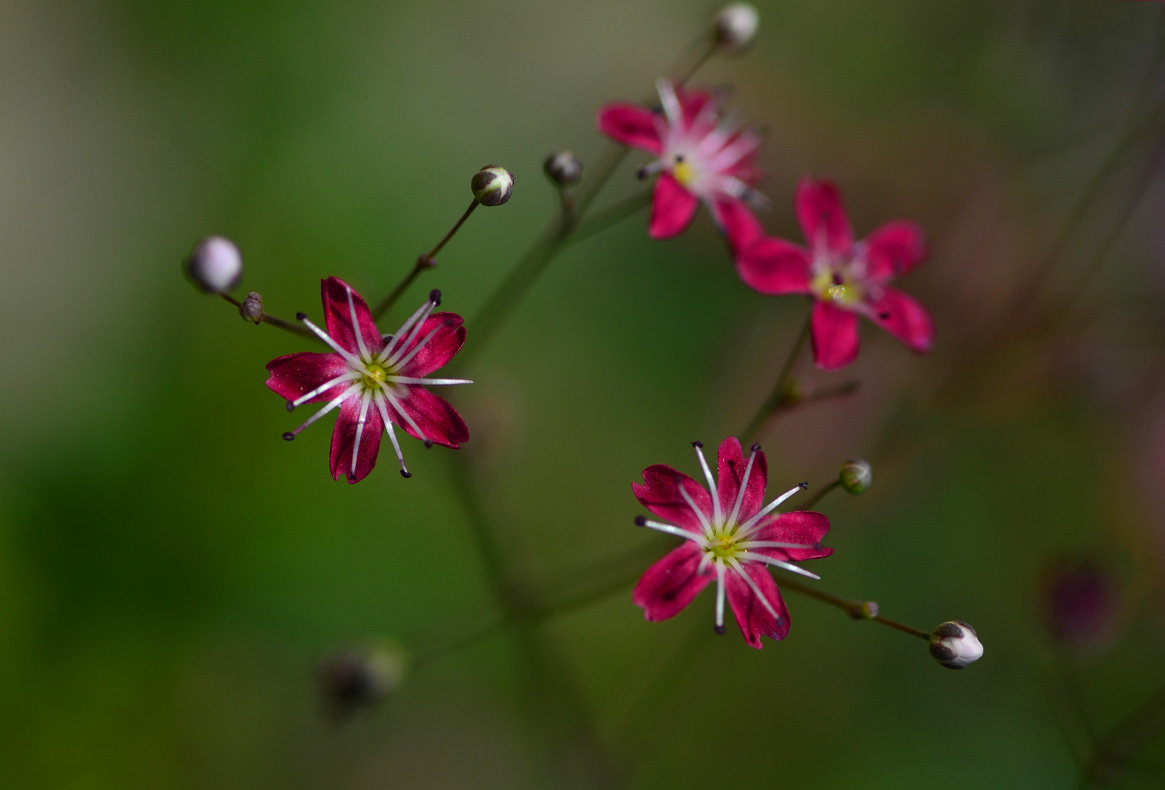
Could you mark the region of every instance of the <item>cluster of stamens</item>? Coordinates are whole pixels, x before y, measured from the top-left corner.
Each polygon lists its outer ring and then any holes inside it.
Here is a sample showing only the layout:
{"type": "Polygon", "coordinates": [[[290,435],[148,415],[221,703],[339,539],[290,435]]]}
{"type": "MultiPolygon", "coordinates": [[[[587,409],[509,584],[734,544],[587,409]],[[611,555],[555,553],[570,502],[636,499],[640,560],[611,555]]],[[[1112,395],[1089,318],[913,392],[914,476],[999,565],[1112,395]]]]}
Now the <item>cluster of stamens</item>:
{"type": "Polygon", "coordinates": [[[465,379],[428,378],[402,375],[409,363],[439,332],[452,326],[454,322],[446,321],[431,329],[423,338],[418,338],[426,319],[440,303],[441,292],[434,289],[425,303],[392,335],[383,335],[384,348],[375,353],[369,348],[361,332],[352,292],[349,288],[347,295],[352,330],[357,344],[356,353],[344,348],[322,329],[308,319],[304,313],[296,314],[298,319],[347,363],[348,370],[287,403],[287,410],[291,411],[335,387],[344,386],[342,390],[296,429],[283,434],[284,439],[290,441],[304,429],[352,398],[360,398],[360,407],[352,453],[352,469],[355,469],[367,419],[371,408],[376,408],[384,425],[399,462],[402,476],[410,477],[393,424],[404,424],[429,447],[434,444],[403,406],[401,402],[409,397],[409,385],[433,386],[473,383],[465,379]]]}
{"type": "Polygon", "coordinates": [[[769,523],[769,516],[785,501],[809,485],[804,482],[786,491],[752,516],[740,523],[740,511],[760,445],[753,444],[732,510],[726,514],[719,500],[718,490],[702,450],[704,444],[695,440],[694,445],[710,493],[713,511],[710,518],[693,500],[682,484],[682,479],[677,477],[677,487],[684,501],[699,521],[701,529],[698,533],[670,524],[639,517],[634,520],[637,525],[663,532],[694,542],[703,552],[697,572],[705,574],[715,567],[717,586],[715,610],[715,630],[724,634],[725,577],[729,571],[739,575],[774,619],[780,621],[781,617],[757,587],[743,566],[743,562],[758,562],[815,579],[820,577],[792,563],[760,553],[756,549],[816,549],[819,545],[755,539],[755,535],[769,523]]]}

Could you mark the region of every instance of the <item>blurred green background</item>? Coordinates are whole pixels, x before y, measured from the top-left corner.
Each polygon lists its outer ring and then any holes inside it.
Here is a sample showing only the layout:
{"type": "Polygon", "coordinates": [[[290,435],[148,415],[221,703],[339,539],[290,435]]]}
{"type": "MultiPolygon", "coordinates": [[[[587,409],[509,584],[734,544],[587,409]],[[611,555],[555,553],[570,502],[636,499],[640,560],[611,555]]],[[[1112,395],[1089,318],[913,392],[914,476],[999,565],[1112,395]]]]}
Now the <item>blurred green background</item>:
{"type": "MultiPolygon", "coordinates": [[[[240,294],[257,289],[272,314],[319,313],[319,278],[339,275],[373,300],[393,286],[467,206],[469,176],[487,162],[510,167],[518,186],[505,208],[479,210],[400,305],[398,320],[436,286],[472,329],[477,309],[556,209],[540,163],[552,148],[571,148],[590,163],[605,146],[592,121],[603,102],[640,99],[703,29],[715,6],[705,2],[377,2],[100,0],[88,3],[0,2],[0,334],[4,363],[0,431],[0,757],[6,786],[65,788],[439,787],[656,786],[924,787],[1068,786],[1081,771],[1067,743],[1081,732],[1076,705],[1101,737],[1157,692],[1165,646],[1161,617],[1165,457],[1165,184],[1161,170],[1164,15],[1158,2],[761,1],[761,28],[751,52],[710,62],[694,82],[733,85],[741,119],[765,126],[769,232],[799,240],[791,209],[796,180],[807,172],[839,182],[859,236],[891,218],[912,217],[929,229],[933,258],[901,284],[933,311],[938,342],[923,359],[865,325],[860,360],[840,374],[801,368],[807,388],[858,378],[860,393],[782,415],[765,435],[772,490],[828,482],[850,455],[872,460],[876,485],[866,496],[826,498],[836,556],[813,567],[834,594],[879,601],[883,613],[927,630],[946,618],[971,621],[987,647],[983,661],[960,674],[938,668],[917,641],[790,592],[791,637],[754,652],[735,633],[713,637],[709,593],[672,621],[647,625],[628,595],[634,574],[675,540],[634,530],[630,483],[653,462],[697,472],[688,442],[739,433],[771,386],[808,306],[801,298],[766,299],[741,285],[706,213],[679,239],[650,241],[642,213],[565,251],[481,357],[447,370],[478,382],[448,393],[474,435],[461,454],[405,443],[414,479],[398,477],[387,444],[378,469],[357,487],[332,482],[326,467],[331,418],[287,445],[278,436],[299,423],[263,385],[267,360],[306,347],[298,337],[243,323],[223,301],[194,293],[179,268],[194,239],[213,232],[236,239],[247,265],[240,294]],[[627,577],[624,589],[540,623],[527,634],[563,668],[549,686],[527,671],[512,630],[492,634],[417,668],[384,703],[337,726],[323,714],[314,666],[329,647],[369,639],[422,640],[480,629],[497,611],[451,477],[463,460],[481,469],[483,506],[499,524],[504,552],[540,590],[584,590],[627,577]],[[1047,568],[1060,557],[1091,559],[1117,592],[1104,637],[1077,651],[1050,640],[1040,615],[1047,568]]],[[[1160,786],[1165,740],[1155,735],[1108,777],[1127,786],[1160,786]]],[[[634,152],[597,204],[634,192],[634,152]]]]}

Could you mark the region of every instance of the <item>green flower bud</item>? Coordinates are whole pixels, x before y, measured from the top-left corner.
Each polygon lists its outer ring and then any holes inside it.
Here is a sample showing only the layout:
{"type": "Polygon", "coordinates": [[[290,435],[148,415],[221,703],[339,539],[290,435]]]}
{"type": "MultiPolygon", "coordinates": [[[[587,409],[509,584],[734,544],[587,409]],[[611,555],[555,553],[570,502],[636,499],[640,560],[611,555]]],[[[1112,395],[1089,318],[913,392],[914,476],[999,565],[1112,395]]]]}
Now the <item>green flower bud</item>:
{"type": "Polygon", "coordinates": [[[872,482],[872,468],[868,462],[859,458],[853,458],[844,463],[839,472],[839,481],[843,489],[849,493],[855,495],[860,494],[868,490],[872,482]]]}
{"type": "Polygon", "coordinates": [[[569,186],[581,180],[583,165],[581,159],[571,151],[563,150],[554,152],[548,155],[543,164],[544,172],[550,181],[559,186],[569,186]]]}
{"type": "Polygon", "coordinates": [[[500,206],[509,200],[512,194],[514,183],[514,179],[510,172],[501,166],[487,166],[478,171],[471,180],[471,189],[478,202],[486,206],[500,206]]]}
{"type": "Polygon", "coordinates": [[[209,236],[199,241],[186,260],[184,266],[189,277],[198,288],[207,293],[224,293],[234,288],[241,278],[243,271],[242,259],[238,249],[231,240],[221,236],[209,236]]]}
{"type": "Polygon", "coordinates": [[[943,666],[952,669],[962,669],[981,658],[984,651],[983,647],[974,628],[962,621],[948,621],[941,624],[932,632],[929,642],[929,649],[932,656],[943,666]]]}

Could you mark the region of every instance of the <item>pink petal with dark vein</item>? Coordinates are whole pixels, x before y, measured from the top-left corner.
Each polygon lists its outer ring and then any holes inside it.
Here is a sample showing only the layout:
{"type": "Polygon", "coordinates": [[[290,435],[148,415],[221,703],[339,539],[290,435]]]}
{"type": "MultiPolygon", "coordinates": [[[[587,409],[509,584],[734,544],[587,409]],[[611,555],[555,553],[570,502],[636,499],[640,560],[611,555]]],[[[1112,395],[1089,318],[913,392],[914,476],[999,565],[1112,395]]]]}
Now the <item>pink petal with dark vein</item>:
{"type": "Polygon", "coordinates": [[[742,567],[778,616],[774,618],[750,587],[734,570],[729,569],[725,575],[727,599],[746,642],[751,646],[758,649],[762,647],[760,636],[767,636],[779,641],[787,635],[790,627],[790,620],[787,608],[771,575],[764,564],[754,563],[744,563],[742,567]]]}
{"type": "Polygon", "coordinates": [[[922,228],[914,222],[903,220],[896,220],[883,225],[870,234],[865,241],[868,278],[877,283],[882,283],[890,279],[907,273],[915,268],[925,260],[928,254],[928,245],[922,228]]]}
{"type": "MultiPolygon", "coordinates": [[[[334,353],[301,352],[278,357],[267,364],[266,368],[271,374],[265,383],[268,387],[286,400],[293,400],[323,384],[327,381],[348,372],[349,367],[342,357],[334,353]]],[[[326,401],[338,396],[343,389],[351,385],[352,381],[345,381],[312,398],[310,402],[326,401]]]]}
{"type": "Polygon", "coordinates": [[[763,237],[764,229],[755,215],[740,199],[717,199],[712,203],[711,208],[714,220],[724,233],[733,252],[746,248],[763,237]]]}
{"type": "Polygon", "coordinates": [[[417,434],[408,422],[400,417],[390,405],[388,408],[389,417],[414,437],[447,447],[456,448],[469,439],[467,427],[457,411],[447,402],[423,388],[414,386],[409,389],[408,396],[397,400],[401,406],[423,432],[423,436],[417,434]]]}
{"type": "Polygon", "coordinates": [[[691,222],[698,204],[698,199],[678,183],[670,173],[662,173],[657,181],[654,192],[649,232],[651,238],[664,239],[675,235],[684,229],[691,222]]]}
{"type": "Polygon", "coordinates": [[[341,347],[354,354],[359,355],[359,348],[353,328],[352,307],[355,308],[356,321],[367,350],[374,355],[382,349],[384,344],[368,307],[364,300],[343,281],[335,277],[330,277],[322,281],[322,294],[326,332],[341,347]],[[350,306],[348,296],[351,290],[352,306],[350,306]]]}
{"type": "MultiPolygon", "coordinates": [[[[740,491],[745,472],[748,467],[748,459],[743,453],[739,440],[735,437],[728,437],[721,444],[718,451],[717,487],[721,507],[726,517],[731,515],[740,491]]],[[[767,478],[767,463],[763,452],[757,452],[748,478],[736,523],[743,523],[763,507],[767,478]]]]}
{"type": "Polygon", "coordinates": [[[853,244],[853,233],[839,191],[833,183],[803,178],[798,186],[795,201],[796,216],[809,245],[813,250],[824,249],[834,255],[840,255],[849,251],[853,244]]]}
{"type": "Polygon", "coordinates": [[[657,464],[648,467],[642,471],[643,483],[632,483],[633,493],[640,503],[663,521],[695,533],[702,533],[700,519],[687,503],[681,493],[681,488],[710,522],[713,503],[707,490],[691,478],[668,465],[657,464]]]}
{"type": "Polygon", "coordinates": [[[629,104],[617,103],[604,106],[597,114],[596,122],[600,131],[618,142],[646,150],[657,155],[661,154],[662,146],[657,124],[661,121],[657,115],[644,108],[629,104]]]}
{"type": "Polygon", "coordinates": [[[349,483],[354,484],[368,475],[375,465],[384,427],[374,402],[369,403],[365,424],[361,435],[356,463],[353,467],[353,451],[362,399],[358,396],[348,398],[341,406],[333,432],[330,453],[330,468],[332,476],[336,481],[346,476],[349,483]]]}
{"type": "Polygon", "coordinates": [[[445,365],[460,349],[465,342],[466,334],[462,317],[453,312],[432,313],[423,323],[414,341],[408,347],[405,354],[426,338],[435,330],[439,330],[399,373],[406,376],[423,377],[445,365]]]}
{"type": "Polygon", "coordinates": [[[902,292],[891,288],[885,288],[880,298],[871,304],[878,324],[886,329],[916,352],[925,352],[929,350],[933,342],[934,331],[932,322],[928,313],[916,300],[902,292]]]}
{"type": "Polygon", "coordinates": [[[822,514],[812,511],[794,511],[779,514],[758,530],[752,538],[753,540],[805,544],[816,548],[758,548],[750,550],[778,559],[788,561],[799,561],[827,557],[833,553],[833,548],[818,546],[830,528],[829,520],[822,514]]]}
{"type": "Polygon", "coordinates": [[[636,585],[633,592],[633,602],[644,610],[645,618],[649,621],[658,621],[671,618],[684,609],[716,575],[708,568],[702,573],[698,570],[703,552],[691,542],[685,542],[648,568],[636,585]]]}
{"type": "Polygon", "coordinates": [[[743,282],[751,288],[765,295],[779,295],[797,293],[808,293],[810,289],[810,257],[807,250],[782,239],[774,238],[762,238],[738,253],[736,257],[736,268],[743,282]]]}

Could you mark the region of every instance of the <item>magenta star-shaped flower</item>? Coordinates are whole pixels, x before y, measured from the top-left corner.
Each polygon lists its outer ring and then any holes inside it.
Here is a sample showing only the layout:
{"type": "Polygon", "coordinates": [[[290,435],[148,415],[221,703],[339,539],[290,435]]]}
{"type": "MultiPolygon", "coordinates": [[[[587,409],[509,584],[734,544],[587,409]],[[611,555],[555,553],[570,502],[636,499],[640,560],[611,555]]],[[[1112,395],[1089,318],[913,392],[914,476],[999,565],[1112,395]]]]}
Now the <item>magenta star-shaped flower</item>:
{"type": "Polygon", "coordinates": [[[762,175],[754,164],[761,137],[755,133],[738,129],[720,118],[720,98],[710,92],[689,89],[661,80],[657,85],[662,110],[654,111],[624,102],[602,106],[597,115],[597,125],[603,133],[621,143],[648,151],[660,158],[640,170],[641,177],[660,172],[654,191],[649,235],[660,240],[673,236],[689,225],[701,200],[708,206],[715,221],[734,246],[752,239],[760,225],[745,203],[763,203],[764,199],[753,188],[762,175]]]}
{"type": "Polygon", "coordinates": [[[281,356],[267,364],[269,388],[287,400],[288,411],[307,403],[325,402],[324,406],[296,429],[283,435],[287,441],[328,413],[339,408],[330,450],[330,468],[334,480],[346,476],[350,484],[363,479],[374,468],[383,432],[387,431],[405,477],[410,477],[393,425],[428,445],[438,444],[455,449],[468,439],[468,431],[459,414],[445,401],[424,388],[430,386],[472,383],[463,379],[429,378],[429,374],[446,364],[461,349],[467,335],[460,315],[432,312],[440,302],[440,291],[432,291],[429,299],[392,335],[381,336],[366,303],[346,282],[333,277],[321,281],[326,332],[299,313],[298,318],[334,351],[330,353],[304,352],[281,356]]]}
{"type": "Polygon", "coordinates": [[[775,513],[777,507],[805,487],[805,483],[794,487],[763,507],[767,476],[766,458],[755,444],[746,460],[737,437],[728,437],[719,446],[717,474],[715,484],[699,442],[694,443],[707,488],[668,465],[652,465],[642,472],[644,482],[631,485],[636,498],[662,522],[637,517],[636,524],[674,535],[687,541],[650,567],[635,586],[633,598],[650,622],[671,618],[685,608],[712,579],[716,579],[715,630],[724,633],[724,606],[726,598],[747,644],[760,649],[762,634],[779,641],[787,635],[790,625],[789,613],[767,566],[774,566],[815,579],[819,577],[791,563],[829,556],[833,552],[819,543],[831,526],[823,514],[807,511],[775,513]]]}
{"type": "Polygon", "coordinates": [[[933,341],[933,325],[926,310],[912,298],[886,284],[892,279],[912,270],[923,262],[929,253],[923,230],[913,222],[898,219],[881,226],[863,240],[856,243],[838,189],[833,183],[804,178],[798,186],[795,203],[797,218],[810,248],[806,249],[779,238],[763,237],[737,251],[736,266],[745,284],[765,295],[809,294],[814,301],[811,319],[811,337],[815,362],[822,369],[837,369],[854,361],[859,351],[858,316],[865,316],[889,331],[916,352],[926,352],[933,341]]]}

